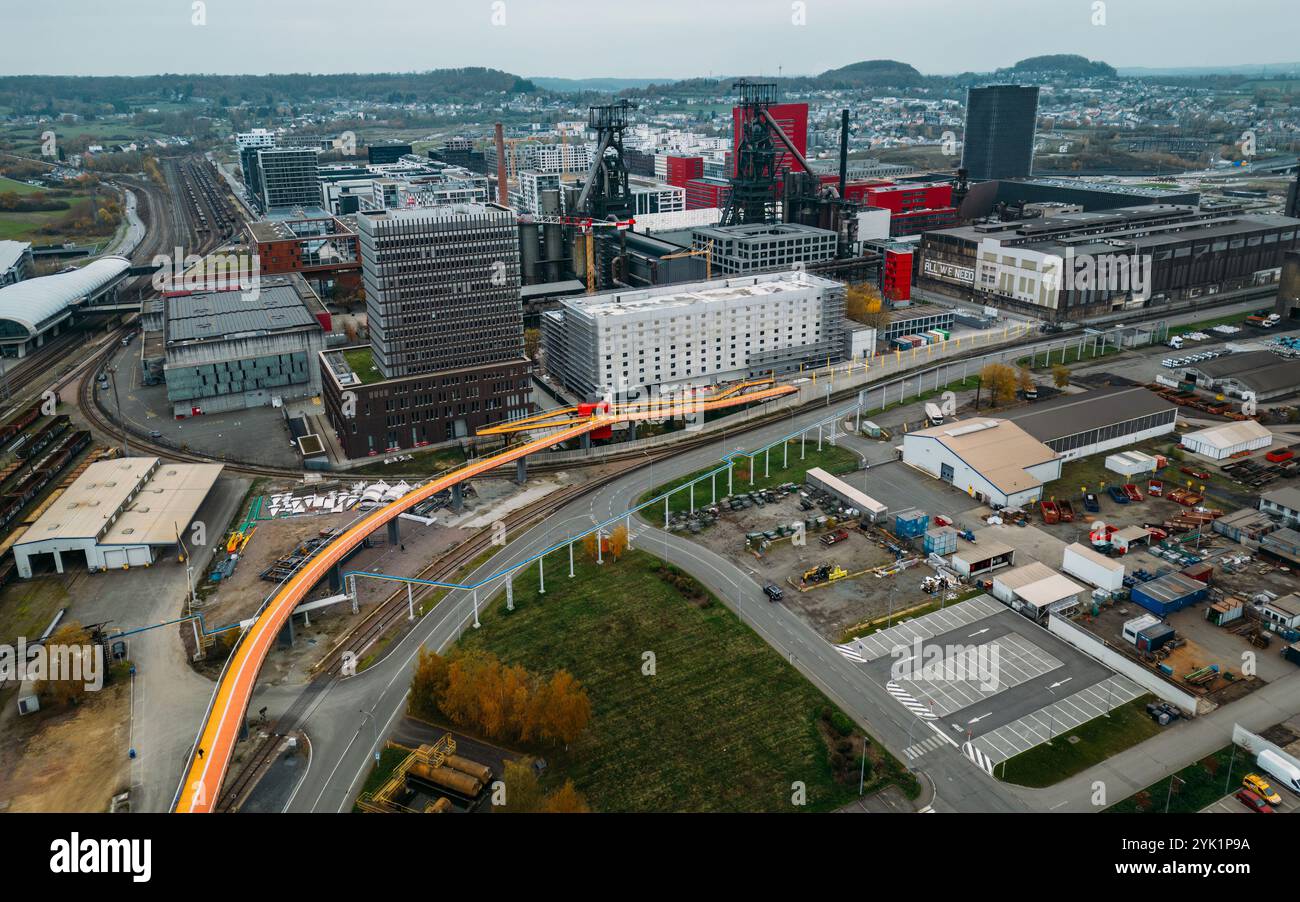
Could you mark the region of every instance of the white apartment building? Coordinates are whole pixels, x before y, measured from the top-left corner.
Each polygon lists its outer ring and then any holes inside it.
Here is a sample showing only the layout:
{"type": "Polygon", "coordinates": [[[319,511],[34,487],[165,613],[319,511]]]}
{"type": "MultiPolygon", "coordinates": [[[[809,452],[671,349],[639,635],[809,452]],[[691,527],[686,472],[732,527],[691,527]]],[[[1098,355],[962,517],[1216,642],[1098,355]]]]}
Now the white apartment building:
{"type": "Polygon", "coordinates": [[[239,150],[250,147],[275,147],[278,139],[275,133],[264,128],[255,128],[250,131],[236,134],[236,145],[239,150]]]}
{"type": "Polygon", "coordinates": [[[774,371],[778,374],[797,370],[801,364],[841,359],[844,322],[844,285],[803,271],[770,273],[628,291],[616,291],[564,300],[559,308],[543,315],[543,342],[547,369],[575,392],[586,396],[619,395],[637,396],[641,390],[721,383],[774,371]]]}
{"type": "MultiPolygon", "coordinates": [[[[531,169],[520,171],[516,199],[520,212],[538,214],[542,212],[541,193],[546,190],[559,190],[561,186],[560,172],[543,172],[531,169]]],[[[561,203],[563,199],[563,192],[560,192],[561,203]]]]}

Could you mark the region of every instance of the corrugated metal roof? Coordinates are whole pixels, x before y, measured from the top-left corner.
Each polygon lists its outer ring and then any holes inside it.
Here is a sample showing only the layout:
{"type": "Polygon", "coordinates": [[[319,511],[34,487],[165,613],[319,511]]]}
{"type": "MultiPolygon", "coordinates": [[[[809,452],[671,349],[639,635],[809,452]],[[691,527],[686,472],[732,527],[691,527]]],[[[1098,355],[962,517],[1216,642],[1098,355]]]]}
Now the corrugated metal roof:
{"type": "Polygon", "coordinates": [[[318,322],[307,309],[297,291],[287,284],[263,286],[255,298],[245,299],[245,293],[239,290],[206,292],[168,297],[166,334],[168,343],[201,339],[217,339],[245,333],[273,332],[317,326],[318,322]]]}
{"type": "Polygon", "coordinates": [[[1110,387],[1038,402],[1024,410],[1008,414],[1009,418],[1025,431],[1040,441],[1047,442],[1067,436],[1157,413],[1175,413],[1177,408],[1146,388],[1140,387],[1110,387]]]}

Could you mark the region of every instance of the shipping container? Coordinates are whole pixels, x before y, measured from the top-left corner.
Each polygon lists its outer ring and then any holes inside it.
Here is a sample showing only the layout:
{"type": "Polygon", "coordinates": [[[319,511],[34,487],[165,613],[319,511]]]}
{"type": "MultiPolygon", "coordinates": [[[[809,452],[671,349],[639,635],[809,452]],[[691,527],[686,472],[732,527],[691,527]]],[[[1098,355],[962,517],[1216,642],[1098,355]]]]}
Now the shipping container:
{"type": "Polygon", "coordinates": [[[1063,555],[1062,570],[1066,573],[1077,577],[1098,588],[1111,592],[1118,592],[1122,589],[1125,572],[1123,564],[1079,543],[1075,543],[1066,547],[1063,555]]]}

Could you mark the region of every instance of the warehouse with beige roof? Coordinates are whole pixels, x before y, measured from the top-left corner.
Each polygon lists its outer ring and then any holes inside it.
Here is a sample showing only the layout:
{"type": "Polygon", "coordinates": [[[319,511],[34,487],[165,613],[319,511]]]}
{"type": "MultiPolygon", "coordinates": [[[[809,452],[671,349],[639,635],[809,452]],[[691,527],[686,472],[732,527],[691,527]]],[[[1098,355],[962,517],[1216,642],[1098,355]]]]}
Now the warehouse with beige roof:
{"type": "Polygon", "coordinates": [[[91,572],[152,565],[158,548],[176,547],[179,536],[185,535],[199,508],[212,489],[223,468],[221,464],[179,464],[152,457],[133,457],[94,462],[40,517],[12,548],[20,578],[31,578],[34,564],[62,573],[68,568],[85,567],[91,572]]]}
{"type": "Polygon", "coordinates": [[[1042,498],[1043,485],[1060,478],[1063,457],[1008,419],[979,418],[960,421],[905,434],[903,444],[903,462],[951,484],[995,508],[1018,507],[1042,498]]]}

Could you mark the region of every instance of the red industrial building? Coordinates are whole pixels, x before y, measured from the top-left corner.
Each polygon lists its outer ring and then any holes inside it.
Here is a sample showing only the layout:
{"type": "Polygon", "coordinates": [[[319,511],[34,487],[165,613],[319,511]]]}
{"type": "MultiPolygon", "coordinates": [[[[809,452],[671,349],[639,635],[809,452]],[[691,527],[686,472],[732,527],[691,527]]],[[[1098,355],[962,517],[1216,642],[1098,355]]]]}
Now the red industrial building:
{"type": "Polygon", "coordinates": [[[925,231],[948,227],[957,224],[957,211],[952,205],[952,184],[942,183],[876,185],[866,189],[862,202],[868,205],[890,209],[890,236],[899,236],[919,234],[925,231]]]}
{"type": "Polygon", "coordinates": [[[677,187],[685,187],[689,180],[704,178],[704,158],[699,156],[671,156],[666,157],[666,180],[668,184],[677,187]]]}
{"type": "Polygon", "coordinates": [[[261,221],[248,224],[247,229],[264,274],[298,273],[304,277],[323,298],[336,286],[348,290],[358,289],[361,284],[361,264],[356,230],[344,220],[337,217],[320,218],[261,221]]]}
{"type": "Polygon", "coordinates": [[[696,178],[685,182],[685,203],[686,209],[725,208],[732,184],[727,180],[715,178],[696,178]]]}
{"type": "Polygon", "coordinates": [[[884,255],[881,291],[883,297],[890,301],[909,301],[912,276],[913,255],[910,249],[887,248],[884,255]]]}

